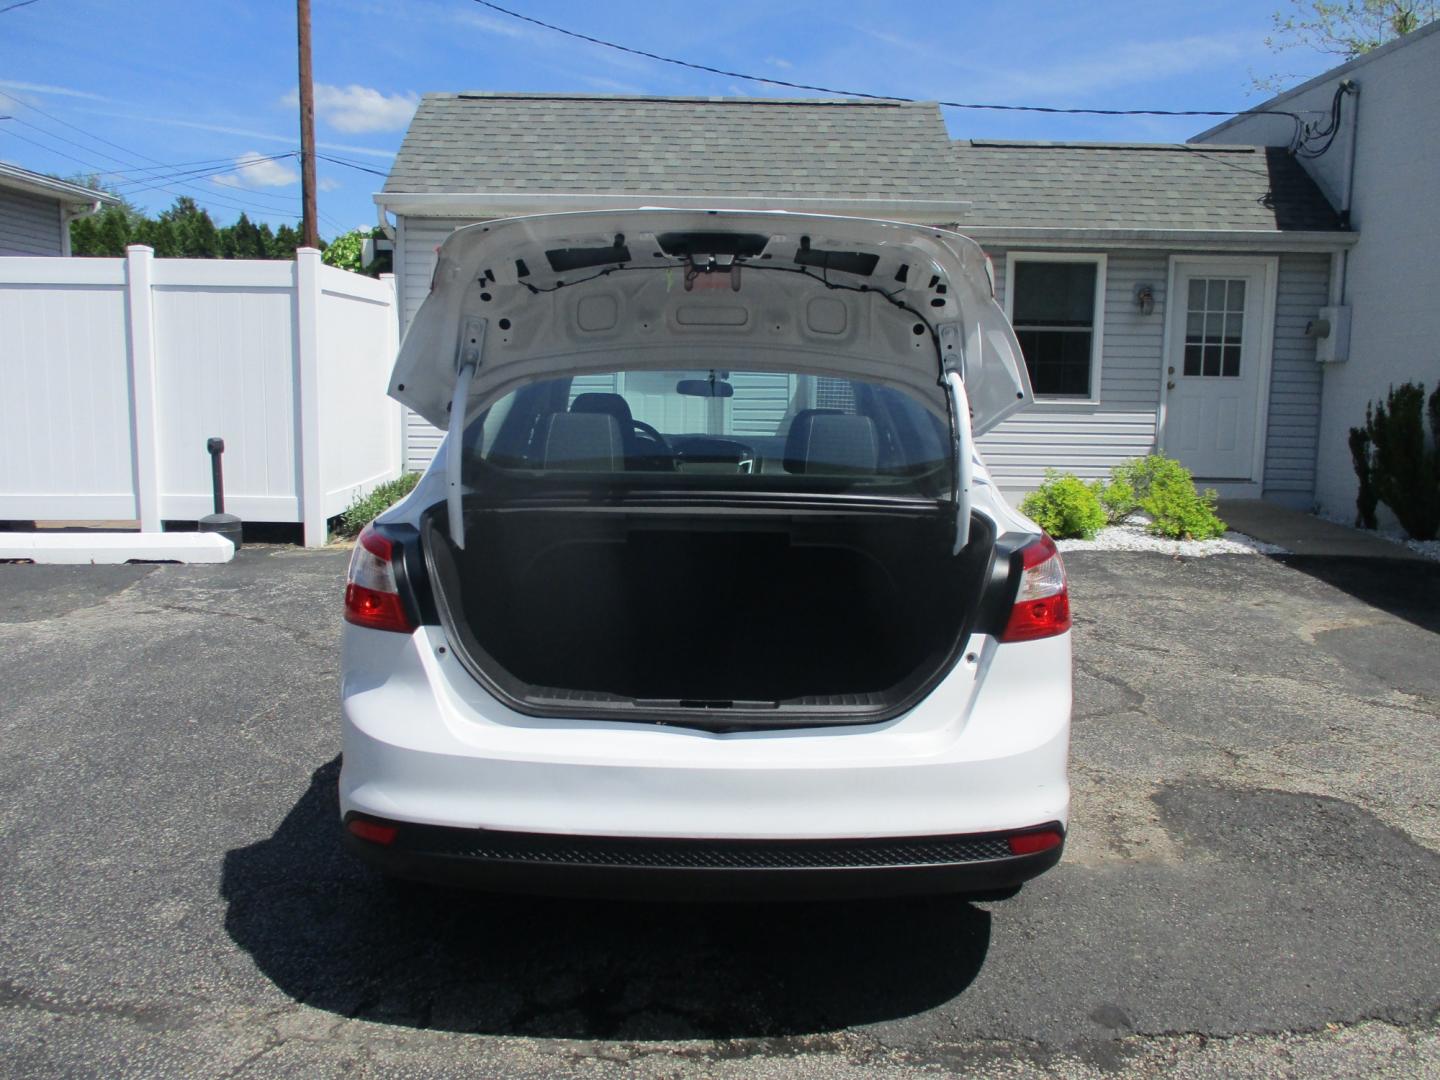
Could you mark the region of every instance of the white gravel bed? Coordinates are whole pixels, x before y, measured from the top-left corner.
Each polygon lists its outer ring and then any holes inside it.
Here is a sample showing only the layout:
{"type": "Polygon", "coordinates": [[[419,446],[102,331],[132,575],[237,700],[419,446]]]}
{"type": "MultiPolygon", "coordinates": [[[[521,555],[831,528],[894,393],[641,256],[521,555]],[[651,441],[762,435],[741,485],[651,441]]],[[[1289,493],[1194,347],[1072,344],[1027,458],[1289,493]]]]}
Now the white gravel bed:
{"type": "Polygon", "coordinates": [[[1427,541],[1423,541],[1409,538],[1404,532],[1397,529],[1381,529],[1373,530],[1361,529],[1355,526],[1353,519],[1345,518],[1335,514],[1322,513],[1315,515],[1324,520],[1363,532],[1391,542],[1405,546],[1423,557],[1440,561],[1440,539],[1427,541]]]}
{"type": "Polygon", "coordinates": [[[1222,554],[1287,554],[1289,549],[1259,541],[1241,533],[1229,531],[1221,538],[1206,540],[1173,540],[1155,536],[1145,531],[1143,524],[1136,522],[1103,528],[1094,540],[1064,539],[1055,542],[1061,551],[1131,551],[1154,552],[1187,557],[1203,557],[1222,554]]]}
{"type": "Polygon", "coordinates": [[[1387,535],[1387,539],[1397,540],[1415,552],[1427,558],[1440,561],[1440,539],[1428,541],[1423,541],[1406,538],[1402,539],[1387,535]]]}

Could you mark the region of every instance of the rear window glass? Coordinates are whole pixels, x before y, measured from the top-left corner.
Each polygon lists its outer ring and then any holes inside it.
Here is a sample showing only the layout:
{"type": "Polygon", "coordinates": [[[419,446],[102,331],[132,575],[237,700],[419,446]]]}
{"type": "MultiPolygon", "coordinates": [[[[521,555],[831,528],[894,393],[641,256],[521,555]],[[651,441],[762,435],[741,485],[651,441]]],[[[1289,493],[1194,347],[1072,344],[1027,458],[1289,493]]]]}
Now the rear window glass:
{"type": "Polygon", "coordinates": [[[602,478],[693,487],[833,490],[858,487],[889,493],[944,497],[949,491],[951,472],[947,423],[908,395],[893,388],[856,380],[787,372],[679,369],[621,371],[562,378],[531,384],[501,399],[466,429],[466,481],[475,482],[487,469],[528,475],[602,478]]]}

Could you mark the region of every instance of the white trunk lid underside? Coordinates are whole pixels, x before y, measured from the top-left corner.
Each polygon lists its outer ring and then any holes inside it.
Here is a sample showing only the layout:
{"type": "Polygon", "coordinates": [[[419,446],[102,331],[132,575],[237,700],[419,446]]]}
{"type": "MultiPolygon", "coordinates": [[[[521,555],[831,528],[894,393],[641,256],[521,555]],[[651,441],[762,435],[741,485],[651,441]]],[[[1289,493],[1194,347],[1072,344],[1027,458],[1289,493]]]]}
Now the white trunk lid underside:
{"type": "Polygon", "coordinates": [[[463,406],[468,418],[519,386],[542,379],[614,370],[699,368],[785,370],[867,380],[905,389],[941,416],[956,398],[946,387],[945,372],[961,374],[976,436],[1031,402],[1031,389],[1015,335],[995,299],[984,253],[974,241],[955,233],[910,224],[784,213],[655,209],[547,215],[487,222],[456,230],[441,247],[430,295],[415,316],[392,374],[390,393],[430,422],[446,430],[462,369],[473,366],[463,406]]]}

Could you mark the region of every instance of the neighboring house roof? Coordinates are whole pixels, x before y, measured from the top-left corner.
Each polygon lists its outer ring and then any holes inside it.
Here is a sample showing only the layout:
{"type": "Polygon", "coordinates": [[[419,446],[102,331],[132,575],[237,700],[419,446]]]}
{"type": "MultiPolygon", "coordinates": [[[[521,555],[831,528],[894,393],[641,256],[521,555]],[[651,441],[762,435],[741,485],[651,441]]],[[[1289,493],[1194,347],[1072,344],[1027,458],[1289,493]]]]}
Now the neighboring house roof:
{"type": "Polygon", "coordinates": [[[0,187],[23,191],[28,193],[48,196],[64,203],[91,206],[100,203],[119,206],[120,200],[112,195],[31,171],[9,163],[0,162],[0,187]]]}
{"type": "Polygon", "coordinates": [[[606,198],[665,199],[719,198],[721,204],[754,203],[758,198],[804,204],[874,202],[943,205],[953,221],[965,197],[948,155],[950,140],[937,104],[910,102],[544,94],[459,93],[424,96],[377,202],[397,206],[396,192],[436,196],[459,194],[558,197],[606,198]]]}
{"type": "Polygon", "coordinates": [[[1282,148],[1231,146],[959,140],[953,146],[958,175],[972,207],[959,224],[961,228],[1245,231],[1249,232],[1338,231],[1338,216],[1307,172],[1282,148]]]}

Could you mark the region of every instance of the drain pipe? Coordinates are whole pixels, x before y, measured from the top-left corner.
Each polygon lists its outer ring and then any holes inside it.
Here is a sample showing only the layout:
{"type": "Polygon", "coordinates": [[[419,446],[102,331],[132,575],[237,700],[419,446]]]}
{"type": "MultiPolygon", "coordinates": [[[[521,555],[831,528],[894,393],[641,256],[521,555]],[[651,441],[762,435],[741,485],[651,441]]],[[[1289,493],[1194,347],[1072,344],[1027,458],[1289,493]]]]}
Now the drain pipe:
{"type": "Polygon", "coordinates": [[[198,523],[199,531],[217,533],[230,540],[237,552],[242,545],[242,522],[238,516],[224,512],[223,472],[221,459],[225,448],[223,438],[213,437],[207,440],[206,448],[211,457],[211,464],[214,512],[201,518],[198,523]]]}

